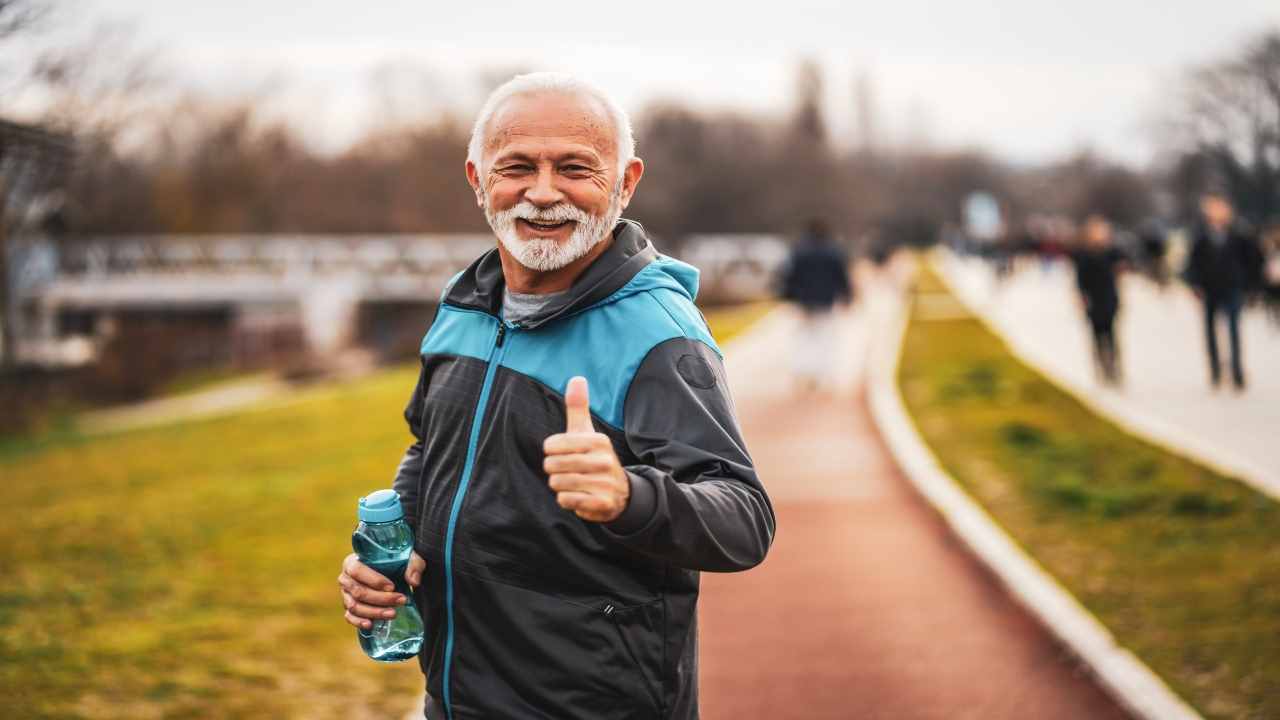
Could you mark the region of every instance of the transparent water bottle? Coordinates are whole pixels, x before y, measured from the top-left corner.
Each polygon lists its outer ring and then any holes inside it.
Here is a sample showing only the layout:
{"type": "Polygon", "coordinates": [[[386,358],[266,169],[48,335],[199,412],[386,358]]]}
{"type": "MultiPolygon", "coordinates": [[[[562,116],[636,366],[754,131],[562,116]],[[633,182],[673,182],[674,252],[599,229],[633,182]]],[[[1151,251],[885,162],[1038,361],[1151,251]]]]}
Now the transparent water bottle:
{"type": "Polygon", "coordinates": [[[405,605],[395,607],[395,618],[373,620],[371,629],[357,628],[359,644],[369,657],[380,662],[396,662],[415,657],[421,649],[424,635],[424,624],[414,602],[404,574],[413,548],[413,533],[403,519],[403,511],[399,496],[394,490],[383,489],[361,498],[358,504],[359,523],[352,536],[352,546],[359,559],[394,583],[396,591],[410,599],[405,605]]]}

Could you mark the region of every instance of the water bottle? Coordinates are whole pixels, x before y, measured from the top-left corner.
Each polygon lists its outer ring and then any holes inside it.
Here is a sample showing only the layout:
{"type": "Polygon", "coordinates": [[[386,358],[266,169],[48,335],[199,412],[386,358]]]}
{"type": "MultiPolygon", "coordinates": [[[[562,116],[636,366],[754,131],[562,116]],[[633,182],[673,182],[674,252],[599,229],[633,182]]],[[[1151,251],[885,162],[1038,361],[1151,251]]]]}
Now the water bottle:
{"type": "Polygon", "coordinates": [[[409,600],[404,606],[397,606],[395,618],[372,620],[371,629],[357,628],[359,644],[369,657],[380,662],[396,662],[415,657],[421,649],[424,635],[424,624],[414,602],[404,574],[413,548],[413,533],[403,519],[403,511],[399,496],[394,490],[383,489],[361,498],[358,503],[359,523],[352,536],[352,546],[359,559],[394,583],[396,591],[405,595],[409,600]]]}

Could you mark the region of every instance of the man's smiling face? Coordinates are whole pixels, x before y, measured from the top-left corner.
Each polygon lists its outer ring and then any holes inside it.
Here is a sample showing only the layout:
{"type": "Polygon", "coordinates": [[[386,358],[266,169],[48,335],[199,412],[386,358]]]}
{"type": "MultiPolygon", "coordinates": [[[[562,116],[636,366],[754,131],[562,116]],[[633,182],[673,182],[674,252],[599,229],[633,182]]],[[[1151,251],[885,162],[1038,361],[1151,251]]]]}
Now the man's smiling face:
{"type": "Polygon", "coordinates": [[[480,169],[468,164],[468,177],[476,191],[492,228],[505,248],[524,266],[539,271],[552,271],[575,261],[607,236],[629,200],[635,183],[625,183],[619,169],[617,136],[605,107],[587,96],[550,91],[516,96],[505,102],[489,121],[480,169]]]}

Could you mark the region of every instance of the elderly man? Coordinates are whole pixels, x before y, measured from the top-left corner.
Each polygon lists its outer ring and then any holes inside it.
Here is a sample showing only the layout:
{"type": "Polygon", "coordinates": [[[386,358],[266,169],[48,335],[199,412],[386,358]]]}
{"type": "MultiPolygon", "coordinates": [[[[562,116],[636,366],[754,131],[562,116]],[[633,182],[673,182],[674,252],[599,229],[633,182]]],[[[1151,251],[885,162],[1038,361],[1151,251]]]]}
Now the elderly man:
{"type": "MultiPolygon", "coordinates": [[[[566,75],[534,74],[517,77],[493,92],[475,124],[466,164],[467,178],[499,242],[449,283],[421,349],[422,374],[404,415],[414,436],[394,481],[417,539],[408,574],[428,629],[420,661],[427,680],[426,717],[436,720],[519,718],[697,718],[696,606],[700,571],[741,571],[762,562],[773,538],[775,517],[738,429],[718,349],[694,303],[698,274],[694,268],[657,253],[638,223],[620,219],[643,174],[626,115],[606,95],[566,75]]],[[[339,578],[348,622],[365,628],[405,601],[384,578],[348,555],[339,578]]]]}

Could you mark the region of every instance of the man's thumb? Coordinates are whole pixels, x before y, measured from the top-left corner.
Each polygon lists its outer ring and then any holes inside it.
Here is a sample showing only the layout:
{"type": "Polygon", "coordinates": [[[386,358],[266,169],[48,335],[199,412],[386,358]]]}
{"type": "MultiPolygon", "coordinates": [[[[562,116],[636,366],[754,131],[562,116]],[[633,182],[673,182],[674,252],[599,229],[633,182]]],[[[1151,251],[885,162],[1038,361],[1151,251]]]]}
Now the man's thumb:
{"type": "Polygon", "coordinates": [[[420,584],[422,571],[425,567],[425,561],[415,552],[411,553],[410,560],[406,567],[405,578],[410,586],[416,587],[420,584]]]}
{"type": "Polygon", "coordinates": [[[570,379],[565,392],[566,420],[566,432],[593,432],[594,430],[590,417],[588,383],[585,377],[578,376],[570,379]]]}

